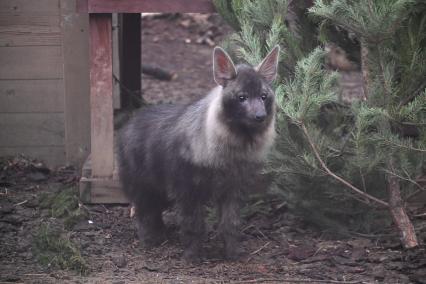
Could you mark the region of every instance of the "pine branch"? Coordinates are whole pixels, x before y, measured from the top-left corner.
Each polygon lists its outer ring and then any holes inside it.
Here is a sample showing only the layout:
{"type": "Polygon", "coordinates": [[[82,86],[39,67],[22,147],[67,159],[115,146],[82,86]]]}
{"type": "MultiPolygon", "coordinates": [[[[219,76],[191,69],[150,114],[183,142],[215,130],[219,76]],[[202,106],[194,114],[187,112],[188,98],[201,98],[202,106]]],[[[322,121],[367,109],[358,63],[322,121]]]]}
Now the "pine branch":
{"type": "MultiPolygon", "coordinates": [[[[382,207],[389,207],[388,203],[373,196],[357,188],[347,181],[335,174],[330,170],[322,159],[315,145],[312,140],[304,123],[301,123],[301,127],[311,147],[313,152],[321,166],[326,172],[329,175],[355,192],[359,195],[363,196],[364,197],[368,200],[374,201],[376,203],[382,207]]],[[[365,203],[368,204],[370,203],[365,203]]]]}
{"type": "MultiPolygon", "coordinates": [[[[399,179],[404,180],[410,183],[415,185],[420,191],[425,191],[426,189],[426,187],[421,186],[420,184],[411,178],[409,177],[407,178],[397,174],[394,172],[390,171],[386,169],[384,170],[387,174],[392,175],[399,178],[399,179]]],[[[410,197],[405,198],[408,200],[409,198],[410,197]]]]}
{"type": "Polygon", "coordinates": [[[413,100],[418,96],[422,94],[422,92],[426,90],[426,81],[424,81],[417,90],[413,92],[413,94],[405,98],[400,102],[398,106],[398,110],[400,110],[403,106],[407,104],[413,100]]]}

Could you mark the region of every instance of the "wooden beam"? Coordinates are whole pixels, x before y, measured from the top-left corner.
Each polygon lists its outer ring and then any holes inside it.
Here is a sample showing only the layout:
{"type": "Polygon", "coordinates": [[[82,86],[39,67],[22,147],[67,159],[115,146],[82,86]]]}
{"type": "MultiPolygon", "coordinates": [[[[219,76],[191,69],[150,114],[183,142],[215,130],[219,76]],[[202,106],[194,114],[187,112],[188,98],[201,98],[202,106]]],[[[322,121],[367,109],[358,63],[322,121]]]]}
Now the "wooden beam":
{"type": "Polygon", "coordinates": [[[82,169],[82,177],[79,182],[80,200],[85,203],[128,203],[128,201],[124,195],[123,191],[121,189],[121,185],[118,178],[117,168],[115,168],[113,176],[108,178],[92,178],[92,165],[91,156],[89,156],[85,162],[82,169]]]}
{"type": "Polygon", "coordinates": [[[185,13],[214,13],[215,9],[211,0],[79,0],[78,6],[79,12],[100,13],[134,13],[151,12],[174,13],[180,12],[185,13]]]}
{"type": "Polygon", "coordinates": [[[111,14],[91,14],[89,19],[90,31],[90,78],[91,84],[90,88],[91,128],[91,146],[92,168],[92,176],[96,178],[99,177],[111,177],[113,173],[113,113],[112,90],[112,47],[111,43],[112,19],[111,14]]]}
{"type": "Polygon", "coordinates": [[[77,12],[82,13],[87,13],[88,11],[88,1],[86,0],[76,0],[76,8],[77,12]]]}
{"type": "Polygon", "coordinates": [[[121,204],[125,204],[129,203],[127,199],[124,195],[121,190],[121,185],[119,181],[114,179],[88,178],[82,177],[80,180],[80,199],[85,203],[104,203],[106,204],[111,203],[115,204],[117,203],[121,204]]]}
{"type": "Polygon", "coordinates": [[[64,98],[65,132],[65,144],[67,164],[71,164],[79,168],[82,166],[90,151],[90,93],[89,70],[89,18],[88,14],[76,13],[75,0],[61,0],[62,51],[63,55],[64,83],[63,93],[64,98]]]}

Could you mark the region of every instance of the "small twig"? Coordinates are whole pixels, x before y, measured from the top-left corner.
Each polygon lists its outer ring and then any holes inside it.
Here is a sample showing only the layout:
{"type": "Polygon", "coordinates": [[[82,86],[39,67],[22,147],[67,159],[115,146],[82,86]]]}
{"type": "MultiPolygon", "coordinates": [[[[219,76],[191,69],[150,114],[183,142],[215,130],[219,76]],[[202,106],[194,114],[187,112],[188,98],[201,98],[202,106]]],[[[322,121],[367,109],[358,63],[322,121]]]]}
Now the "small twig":
{"type": "Polygon", "coordinates": [[[247,230],[255,226],[252,224],[251,224],[247,226],[241,230],[241,233],[243,233],[247,230]]]}
{"type": "Polygon", "coordinates": [[[134,217],[136,213],[135,206],[131,206],[129,215],[131,219],[132,218],[134,217]]]}
{"type": "Polygon", "coordinates": [[[258,233],[260,233],[264,239],[268,239],[266,235],[259,229],[255,226],[254,227],[258,233]]]}
{"type": "Polygon", "coordinates": [[[18,203],[13,206],[19,206],[24,204],[28,202],[28,200],[24,200],[24,201],[18,203]]]}
{"type": "Polygon", "coordinates": [[[315,257],[323,248],[323,246],[320,246],[315,252],[312,256],[315,257]]]}
{"type": "Polygon", "coordinates": [[[271,243],[269,242],[268,242],[263,245],[263,246],[256,250],[249,254],[252,255],[256,254],[265,248],[271,243]]]}
{"type": "MultiPolygon", "coordinates": [[[[409,182],[417,186],[420,191],[425,191],[426,189],[426,188],[417,183],[416,181],[408,177],[409,178],[406,178],[397,174],[386,169],[384,169],[384,172],[388,174],[392,175],[401,179],[409,182]]],[[[405,198],[408,199],[408,198],[409,197],[405,198]]]]}
{"type": "Polygon", "coordinates": [[[315,156],[323,169],[324,169],[326,173],[343,184],[351,189],[368,200],[374,201],[377,204],[387,208],[390,207],[388,203],[373,196],[361,190],[354,186],[350,183],[339,176],[335,174],[330,170],[322,159],[319,153],[308,132],[306,127],[302,121],[301,126],[301,127],[313,151],[315,156]]]}
{"type": "Polygon", "coordinates": [[[409,200],[421,193],[425,191],[423,190],[417,189],[417,190],[410,194],[405,197],[405,201],[411,201],[409,200]]]}
{"type": "Polygon", "coordinates": [[[232,281],[229,283],[237,284],[242,283],[240,284],[247,283],[259,283],[270,282],[289,283],[319,283],[350,284],[358,284],[365,283],[362,281],[343,281],[335,280],[305,279],[283,278],[258,278],[260,279],[256,279],[237,281],[232,281]]]}
{"type": "Polygon", "coordinates": [[[104,208],[105,212],[106,213],[110,213],[111,211],[103,204],[100,205],[104,208]]]}
{"type": "Polygon", "coordinates": [[[350,232],[352,231],[348,232],[356,236],[371,239],[376,239],[386,237],[392,237],[397,235],[397,233],[381,234],[367,234],[355,232],[350,232]]]}
{"type": "Polygon", "coordinates": [[[426,149],[421,149],[413,147],[406,146],[402,144],[399,144],[393,141],[386,139],[385,140],[385,141],[398,147],[403,148],[414,151],[422,152],[426,152],[426,149]]]}
{"type": "Polygon", "coordinates": [[[362,170],[360,166],[359,167],[359,171],[361,179],[364,192],[365,192],[367,191],[366,186],[364,174],[363,175],[362,170]]]}
{"type": "Polygon", "coordinates": [[[414,98],[422,93],[422,91],[424,91],[426,87],[426,81],[424,81],[420,86],[419,88],[414,91],[411,95],[402,100],[398,106],[398,110],[399,110],[405,105],[413,100],[414,100],[414,98]]]}

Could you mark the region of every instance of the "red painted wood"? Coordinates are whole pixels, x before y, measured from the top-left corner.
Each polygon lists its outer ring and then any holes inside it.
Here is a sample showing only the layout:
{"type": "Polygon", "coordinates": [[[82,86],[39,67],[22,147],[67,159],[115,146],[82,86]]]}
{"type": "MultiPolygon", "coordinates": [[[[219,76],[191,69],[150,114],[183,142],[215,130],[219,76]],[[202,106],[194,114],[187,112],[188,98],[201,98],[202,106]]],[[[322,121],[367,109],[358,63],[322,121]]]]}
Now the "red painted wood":
{"type": "Polygon", "coordinates": [[[111,14],[90,14],[90,85],[91,128],[91,145],[92,177],[111,177],[113,172],[113,112],[112,89],[112,37],[111,33],[112,29],[112,19],[111,14]]]}
{"type": "Polygon", "coordinates": [[[76,0],[77,9],[76,10],[81,13],[87,13],[88,11],[88,1],[86,0],[76,0]]]}
{"type": "Polygon", "coordinates": [[[78,12],[101,13],[131,13],[154,12],[173,13],[177,12],[194,13],[214,13],[215,9],[211,0],[79,0],[79,2],[86,2],[86,6],[84,3],[79,3],[78,8],[78,12]],[[87,10],[83,9],[87,6],[87,10]]]}

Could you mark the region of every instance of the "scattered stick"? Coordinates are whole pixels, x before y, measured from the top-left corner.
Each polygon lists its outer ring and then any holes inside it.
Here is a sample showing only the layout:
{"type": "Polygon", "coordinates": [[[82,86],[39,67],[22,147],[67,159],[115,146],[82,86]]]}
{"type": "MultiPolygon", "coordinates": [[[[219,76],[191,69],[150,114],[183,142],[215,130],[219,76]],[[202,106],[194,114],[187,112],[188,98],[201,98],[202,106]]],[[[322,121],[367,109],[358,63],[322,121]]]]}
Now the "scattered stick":
{"type": "Polygon", "coordinates": [[[131,206],[130,211],[130,218],[133,218],[134,217],[136,212],[135,211],[135,206],[131,206]]]}
{"type": "Polygon", "coordinates": [[[251,283],[261,283],[268,282],[289,283],[318,283],[349,284],[361,284],[366,282],[360,281],[347,281],[331,280],[309,279],[304,279],[282,278],[260,278],[258,279],[247,280],[239,281],[231,281],[230,283],[236,284],[251,283]]]}
{"type": "Polygon", "coordinates": [[[24,201],[18,203],[13,206],[19,206],[24,204],[28,202],[28,200],[24,200],[24,201]]]}
{"type": "Polygon", "coordinates": [[[142,73],[153,77],[160,80],[164,80],[168,81],[173,80],[177,78],[177,74],[165,70],[159,67],[150,65],[142,64],[142,73]]]}
{"type": "Polygon", "coordinates": [[[252,255],[256,254],[265,248],[271,243],[269,242],[268,242],[263,245],[263,246],[256,250],[249,254],[252,255]]]}

